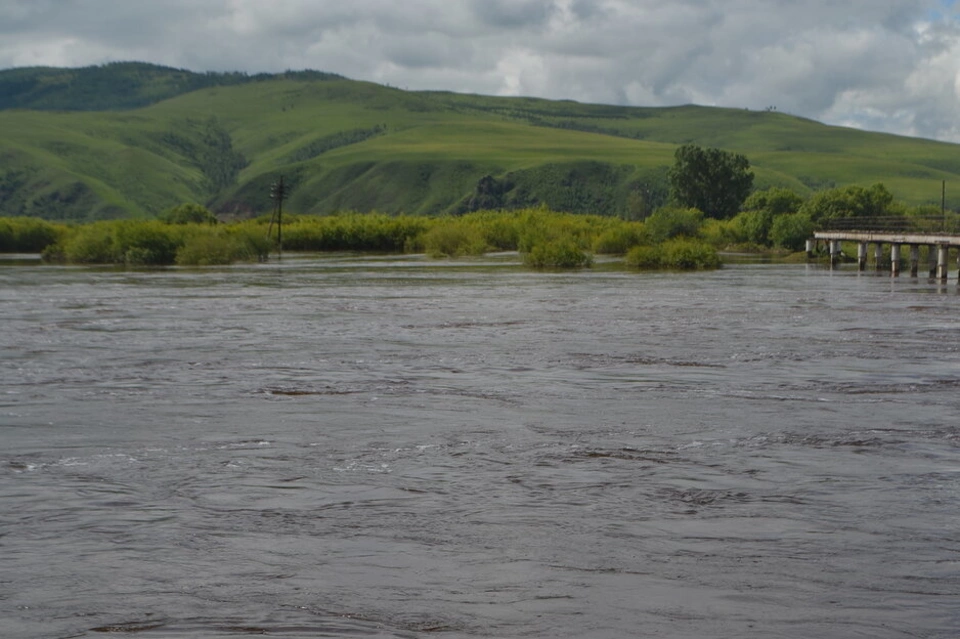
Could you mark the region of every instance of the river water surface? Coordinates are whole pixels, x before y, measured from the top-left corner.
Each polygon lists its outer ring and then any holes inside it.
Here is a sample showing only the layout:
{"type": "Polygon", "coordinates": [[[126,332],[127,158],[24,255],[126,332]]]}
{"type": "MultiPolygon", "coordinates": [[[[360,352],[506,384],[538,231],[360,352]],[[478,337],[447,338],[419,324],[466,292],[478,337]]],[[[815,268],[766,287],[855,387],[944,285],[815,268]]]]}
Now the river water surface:
{"type": "Polygon", "coordinates": [[[955,638],[960,635],[960,306],[957,285],[795,265],[734,265],[708,274],[635,274],[602,268],[562,274],[524,271],[497,257],[470,262],[339,256],[209,270],[126,271],[0,263],[0,633],[5,639],[134,636],[146,639],[361,637],[955,638]]]}

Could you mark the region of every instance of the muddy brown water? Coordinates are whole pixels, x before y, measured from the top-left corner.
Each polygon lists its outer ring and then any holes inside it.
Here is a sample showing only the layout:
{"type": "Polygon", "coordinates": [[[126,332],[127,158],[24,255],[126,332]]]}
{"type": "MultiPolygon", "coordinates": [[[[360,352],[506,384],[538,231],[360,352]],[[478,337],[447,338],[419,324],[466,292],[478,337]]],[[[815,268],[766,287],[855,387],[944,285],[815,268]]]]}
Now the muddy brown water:
{"type": "Polygon", "coordinates": [[[217,269],[138,272],[0,262],[0,632],[6,638],[136,636],[145,639],[360,637],[790,637],[960,637],[960,298],[957,285],[795,265],[741,264],[704,274],[634,274],[604,268],[572,273],[531,273],[498,256],[464,263],[401,258],[299,256],[268,264],[217,269]]]}

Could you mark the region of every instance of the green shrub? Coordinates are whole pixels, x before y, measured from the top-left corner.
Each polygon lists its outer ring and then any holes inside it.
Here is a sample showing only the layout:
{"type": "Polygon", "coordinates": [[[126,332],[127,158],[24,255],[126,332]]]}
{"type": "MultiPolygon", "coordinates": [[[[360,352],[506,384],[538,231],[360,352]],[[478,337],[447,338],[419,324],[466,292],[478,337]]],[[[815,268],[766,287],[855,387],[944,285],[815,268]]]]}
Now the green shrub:
{"type": "Polygon", "coordinates": [[[465,255],[481,255],[487,251],[487,245],[480,230],[461,221],[439,223],[422,235],[422,245],[425,251],[432,257],[455,257],[465,255]]]}
{"type": "Polygon", "coordinates": [[[572,241],[568,239],[560,239],[536,244],[523,254],[524,264],[537,268],[578,268],[592,265],[592,257],[583,251],[572,241]]]}
{"type": "Polygon", "coordinates": [[[198,234],[189,238],[176,254],[176,264],[183,266],[191,265],[196,266],[223,265],[229,264],[239,261],[253,261],[257,259],[255,255],[252,255],[243,241],[225,234],[198,234]]]}
{"type": "Polygon", "coordinates": [[[236,262],[251,262],[266,259],[275,246],[274,242],[265,235],[263,228],[259,225],[242,224],[240,225],[216,228],[206,227],[193,227],[176,254],[175,263],[182,266],[199,266],[224,265],[236,262]]]}
{"type": "Polygon", "coordinates": [[[254,261],[267,259],[271,251],[276,250],[277,246],[274,240],[264,235],[258,227],[246,225],[225,227],[226,236],[235,241],[240,248],[237,257],[237,261],[254,261]]]}
{"type": "Polygon", "coordinates": [[[640,245],[630,249],[626,255],[625,261],[628,266],[641,269],[657,269],[661,268],[662,258],[662,251],[658,245],[640,245]]]}
{"type": "Polygon", "coordinates": [[[283,225],[283,245],[286,250],[313,251],[358,251],[401,252],[419,235],[431,227],[436,221],[424,217],[396,216],[377,214],[344,213],[330,216],[301,216],[295,223],[283,225]]]}
{"type": "Polygon", "coordinates": [[[893,196],[882,183],[878,183],[868,188],[853,185],[821,191],[814,194],[799,208],[798,212],[805,214],[816,224],[832,219],[858,217],[873,217],[884,216],[892,212],[893,196]]]}
{"type": "Polygon", "coordinates": [[[643,225],[639,223],[629,223],[625,222],[601,232],[593,241],[593,251],[598,254],[622,255],[628,252],[630,248],[642,243],[643,225]]]}
{"type": "Polygon", "coordinates": [[[508,251],[518,250],[519,232],[518,216],[514,213],[484,211],[467,215],[463,219],[477,228],[483,236],[485,242],[491,250],[508,251]]]}
{"type": "Polygon", "coordinates": [[[15,252],[17,251],[15,239],[15,230],[11,220],[0,218],[0,252],[15,252]]]}
{"type": "Polygon", "coordinates": [[[0,252],[23,252],[34,253],[41,252],[49,246],[56,243],[66,232],[67,227],[36,218],[22,217],[14,218],[0,218],[0,252]]]}
{"type": "Polygon", "coordinates": [[[218,218],[206,208],[198,204],[189,203],[185,203],[170,209],[159,216],[158,219],[163,222],[169,224],[218,224],[218,218]]]}
{"type": "Polygon", "coordinates": [[[738,233],[737,242],[743,242],[761,245],[765,245],[769,243],[768,237],[774,218],[774,214],[766,210],[752,210],[740,212],[732,221],[738,233]]]}
{"type": "Polygon", "coordinates": [[[0,252],[41,252],[48,246],[56,243],[66,231],[66,226],[51,223],[43,219],[23,217],[0,219],[0,252]]]}
{"type": "Polygon", "coordinates": [[[721,261],[715,249],[704,242],[684,239],[676,239],[664,243],[661,248],[662,252],[661,262],[664,267],[683,270],[712,269],[721,267],[721,261]]]}
{"type": "Polygon", "coordinates": [[[150,221],[136,221],[134,222],[118,222],[113,224],[113,253],[115,260],[133,266],[153,266],[174,264],[177,251],[182,242],[177,231],[164,224],[150,221]]]}
{"type": "Polygon", "coordinates": [[[744,239],[735,216],[735,218],[728,220],[706,219],[698,232],[698,238],[717,248],[725,248],[743,243],[744,239]]]}
{"type": "Polygon", "coordinates": [[[684,270],[709,269],[715,269],[721,267],[721,261],[715,249],[711,246],[701,241],[685,239],[675,239],[656,246],[638,246],[631,249],[628,253],[626,259],[627,265],[635,268],[646,269],[655,269],[664,268],[684,270]]]}
{"type": "Polygon", "coordinates": [[[181,232],[157,221],[129,221],[104,221],[78,227],[65,234],[60,241],[47,247],[42,254],[46,261],[60,260],[72,263],[145,265],[153,266],[173,264],[177,250],[183,241],[181,232]]]}
{"type": "Polygon", "coordinates": [[[65,261],[71,263],[102,264],[110,264],[122,262],[124,257],[117,252],[117,248],[113,240],[112,222],[99,222],[79,227],[76,231],[61,242],[57,249],[53,249],[45,253],[49,255],[57,254],[65,261]]]}
{"type": "Polygon", "coordinates": [[[660,209],[646,219],[643,226],[651,243],[659,243],[677,237],[696,237],[703,223],[704,213],[695,208],[683,208],[665,207],[660,209]]]}
{"type": "Polygon", "coordinates": [[[743,211],[765,211],[775,216],[796,213],[804,202],[804,198],[790,189],[774,186],[763,190],[755,191],[743,203],[742,207],[743,211]]]}
{"type": "Polygon", "coordinates": [[[770,232],[770,240],[777,246],[796,251],[803,250],[806,240],[812,238],[815,226],[809,214],[804,213],[777,216],[774,220],[770,232]]]}

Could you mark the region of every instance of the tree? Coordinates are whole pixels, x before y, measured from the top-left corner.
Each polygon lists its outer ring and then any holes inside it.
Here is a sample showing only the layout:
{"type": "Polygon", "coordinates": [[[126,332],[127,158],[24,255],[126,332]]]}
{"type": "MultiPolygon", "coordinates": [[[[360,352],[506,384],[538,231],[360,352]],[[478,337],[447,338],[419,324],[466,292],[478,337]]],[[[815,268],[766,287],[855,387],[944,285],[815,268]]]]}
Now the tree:
{"type": "Polygon", "coordinates": [[[745,200],[742,206],[744,211],[765,211],[775,216],[797,212],[804,203],[804,198],[793,191],[782,187],[771,187],[765,190],[755,191],[745,200]]]}
{"type": "Polygon", "coordinates": [[[668,175],[673,199],[681,206],[697,208],[710,218],[727,219],[736,214],[752,188],[754,175],[749,169],[751,165],[745,156],[713,148],[704,149],[689,143],[678,148],[675,154],[675,163],[668,175]]]}
{"type": "Polygon", "coordinates": [[[807,214],[814,223],[819,223],[825,220],[841,218],[872,217],[879,217],[889,213],[893,203],[893,196],[883,184],[879,183],[867,188],[854,185],[826,190],[815,194],[800,208],[800,212],[807,214]]]}
{"type": "Polygon", "coordinates": [[[742,204],[742,211],[731,222],[742,238],[751,243],[762,245],[768,244],[770,240],[769,233],[776,217],[796,213],[804,203],[804,199],[799,195],[788,189],[777,187],[770,188],[752,193],[742,204]]]}
{"type": "Polygon", "coordinates": [[[770,239],[775,245],[797,251],[803,248],[807,239],[812,237],[815,226],[808,215],[804,213],[796,213],[777,216],[773,221],[769,234],[770,239]]]}

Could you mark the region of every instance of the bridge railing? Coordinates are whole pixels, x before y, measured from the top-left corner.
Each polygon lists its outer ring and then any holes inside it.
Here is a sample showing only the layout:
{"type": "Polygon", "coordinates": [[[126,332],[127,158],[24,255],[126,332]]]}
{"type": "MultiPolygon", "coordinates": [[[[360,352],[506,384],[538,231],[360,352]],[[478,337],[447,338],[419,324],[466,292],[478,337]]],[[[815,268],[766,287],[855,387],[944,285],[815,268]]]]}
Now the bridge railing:
{"type": "Polygon", "coordinates": [[[836,218],[822,221],[822,229],[828,231],[832,230],[869,231],[899,233],[920,233],[954,235],[960,235],[960,216],[952,213],[945,216],[896,216],[874,217],[836,218]]]}

